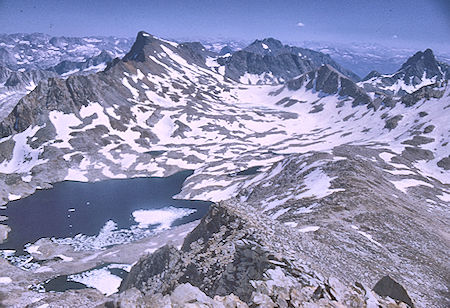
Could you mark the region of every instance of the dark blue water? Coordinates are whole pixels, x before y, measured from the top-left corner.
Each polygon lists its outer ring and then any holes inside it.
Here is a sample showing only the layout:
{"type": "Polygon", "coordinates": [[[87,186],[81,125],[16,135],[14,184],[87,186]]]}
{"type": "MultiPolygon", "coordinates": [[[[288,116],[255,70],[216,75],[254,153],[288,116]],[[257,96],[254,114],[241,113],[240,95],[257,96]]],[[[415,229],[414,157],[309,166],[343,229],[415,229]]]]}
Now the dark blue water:
{"type": "Polygon", "coordinates": [[[243,176],[254,175],[260,173],[259,169],[263,167],[261,166],[256,166],[234,173],[233,173],[229,175],[230,177],[239,176],[243,176]]]}
{"type": "MultiPolygon", "coordinates": [[[[32,286],[32,289],[38,290],[36,287],[42,286],[46,292],[64,292],[68,290],[78,289],[82,289],[89,288],[84,284],[79,282],[71,281],[67,275],[61,275],[54,278],[49,279],[46,281],[36,286],[32,286]]],[[[109,268],[110,263],[106,263],[90,269],[86,271],[78,273],[74,273],[73,275],[88,273],[91,271],[98,269],[105,269],[113,275],[120,277],[121,279],[125,279],[128,274],[128,272],[122,269],[118,268],[109,268]]]]}
{"type": "Polygon", "coordinates": [[[0,210],[0,215],[5,215],[9,217],[7,223],[12,229],[6,242],[0,245],[0,249],[15,249],[20,251],[26,243],[31,243],[43,237],[54,237],[59,238],[72,237],[77,234],[96,235],[109,219],[117,223],[119,229],[125,229],[136,223],[131,214],[134,210],[145,209],[160,209],[169,206],[196,209],[195,213],[175,221],[173,226],[183,224],[203,217],[209,208],[210,202],[200,201],[176,200],[171,197],[180,192],[182,184],[193,171],[183,171],[166,178],[144,178],[107,180],[95,183],[67,182],[56,183],[51,190],[40,190],[26,198],[10,202],[5,210],[0,210]]]}
{"type": "Polygon", "coordinates": [[[68,290],[82,289],[86,289],[87,287],[86,285],[78,282],[72,281],[68,281],[68,276],[66,275],[62,275],[54,278],[50,279],[42,284],[46,292],[54,291],[55,292],[64,292],[68,290]]]}

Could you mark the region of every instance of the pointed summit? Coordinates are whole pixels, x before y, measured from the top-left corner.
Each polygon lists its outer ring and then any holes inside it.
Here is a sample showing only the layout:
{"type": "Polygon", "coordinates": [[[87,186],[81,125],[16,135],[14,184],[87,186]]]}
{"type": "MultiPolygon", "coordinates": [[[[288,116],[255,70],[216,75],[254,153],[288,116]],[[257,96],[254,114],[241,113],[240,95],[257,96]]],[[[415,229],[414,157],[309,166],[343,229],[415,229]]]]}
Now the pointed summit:
{"type": "Polygon", "coordinates": [[[266,38],[262,40],[256,40],[251,44],[244,49],[245,50],[256,54],[265,55],[270,53],[279,54],[283,52],[287,52],[289,51],[285,50],[287,46],[284,46],[280,41],[273,38],[266,38]]]}
{"type": "Polygon", "coordinates": [[[372,78],[376,78],[382,76],[382,74],[375,70],[372,71],[362,79],[362,81],[366,81],[372,79],[372,78]]]}
{"type": "Polygon", "coordinates": [[[437,61],[431,49],[425,49],[427,50],[417,52],[406,61],[396,73],[388,75],[378,75],[372,72],[360,83],[368,92],[381,92],[388,95],[404,96],[408,93],[412,93],[422,87],[432,85],[438,85],[442,82],[449,79],[450,75],[450,66],[445,63],[437,61]]]}
{"type": "Polygon", "coordinates": [[[146,61],[145,60],[145,53],[144,49],[146,45],[151,43],[155,38],[155,37],[148,33],[144,31],[140,31],[137,35],[135,42],[132,46],[129,52],[124,56],[123,61],[127,61],[132,60],[142,62],[146,61]]]}
{"type": "Polygon", "coordinates": [[[353,73],[345,69],[335,62],[329,55],[308,49],[293,46],[285,45],[280,41],[273,38],[266,38],[262,40],[256,40],[247,47],[232,54],[232,56],[225,59],[221,59],[219,64],[225,65],[225,75],[230,78],[244,83],[265,84],[272,84],[283,83],[302,74],[318,68],[324,64],[330,65],[336,70],[355,81],[361,79],[353,73]]]}
{"type": "Polygon", "coordinates": [[[412,56],[402,65],[401,69],[408,68],[406,67],[411,66],[421,64],[427,64],[431,66],[436,64],[436,60],[432,50],[427,48],[424,52],[420,51],[417,52],[412,56]]]}
{"type": "MultiPolygon", "coordinates": [[[[411,78],[415,79],[415,77],[421,80],[425,74],[425,78],[431,78],[436,77],[438,81],[445,77],[445,72],[441,69],[440,64],[436,59],[431,49],[427,49],[423,52],[419,51],[411,57],[403,64],[401,68],[405,73],[405,78],[411,78]]],[[[407,80],[405,79],[405,83],[407,80]]]]}
{"type": "Polygon", "coordinates": [[[347,96],[353,98],[352,106],[368,104],[372,102],[371,98],[367,94],[366,92],[350,79],[338,71],[329,64],[325,64],[317,69],[302,75],[298,78],[290,81],[286,83],[289,90],[297,90],[304,86],[308,90],[316,91],[328,95],[332,95],[336,94],[340,96],[347,96]]]}

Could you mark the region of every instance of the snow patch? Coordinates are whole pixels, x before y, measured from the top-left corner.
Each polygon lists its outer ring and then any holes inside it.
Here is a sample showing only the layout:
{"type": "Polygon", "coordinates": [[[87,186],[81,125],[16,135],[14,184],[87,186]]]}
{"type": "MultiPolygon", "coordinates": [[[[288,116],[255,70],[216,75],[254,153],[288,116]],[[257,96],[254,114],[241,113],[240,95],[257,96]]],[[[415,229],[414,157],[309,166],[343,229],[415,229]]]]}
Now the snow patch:
{"type": "Polygon", "coordinates": [[[407,190],[409,187],[418,186],[426,186],[432,188],[434,188],[435,187],[431,184],[420,180],[412,179],[402,179],[404,180],[395,181],[391,181],[392,184],[399,190],[406,194],[407,194],[407,190]]]}
{"type": "Polygon", "coordinates": [[[12,282],[12,279],[9,277],[0,277],[0,284],[8,284],[12,282]]]}
{"type": "Polygon", "coordinates": [[[109,270],[105,268],[101,268],[85,272],[78,274],[68,276],[68,281],[73,281],[81,283],[89,287],[97,289],[105,295],[108,296],[117,292],[122,280],[121,278],[117,276],[112,274],[109,270]]]}
{"type": "Polygon", "coordinates": [[[132,215],[135,221],[139,224],[139,228],[147,228],[151,225],[159,225],[158,229],[162,230],[165,229],[169,229],[176,220],[189,215],[197,211],[194,209],[180,208],[170,207],[166,207],[166,208],[154,210],[138,210],[133,212],[132,215]]]}
{"type": "Polygon", "coordinates": [[[318,226],[305,226],[307,227],[303,227],[298,230],[303,233],[310,232],[314,232],[320,229],[320,227],[318,226]]]}
{"type": "Polygon", "coordinates": [[[324,172],[319,168],[317,168],[306,175],[303,182],[306,186],[306,191],[296,195],[296,199],[307,198],[313,197],[319,199],[329,195],[335,192],[344,191],[346,189],[330,189],[331,181],[334,178],[331,178],[324,172]]]}
{"type": "Polygon", "coordinates": [[[8,196],[8,200],[11,201],[18,200],[22,197],[19,195],[17,195],[9,193],[8,196]]]}
{"type": "Polygon", "coordinates": [[[31,254],[42,254],[39,250],[40,245],[31,245],[27,247],[26,246],[26,251],[31,254]]]}
{"type": "Polygon", "coordinates": [[[130,84],[127,78],[125,77],[122,78],[122,83],[131,93],[135,99],[137,99],[139,95],[139,91],[137,89],[130,85],[130,84]]]}
{"type": "Polygon", "coordinates": [[[32,138],[41,127],[39,126],[30,126],[24,131],[20,133],[15,134],[12,138],[15,142],[12,158],[10,161],[4,160],[0,165],[0,173],[12,174],[13,173],[28,173],[34,166],[42,164],[48,161],[46,160],[39,159],[39,155],[42,153],[43,149],[41,148],[34,149],[29,146],[27,142],[32,138]]]}
{"type": "Polygon", "coordinates": [[[71,257],[66,256],[62,254],[59,254],[55,256],[61,258],[63,262],[69,262],[73,261],[73,258],[71,257]]]}
{"type": "Polygon", "coordinates": [[[441,200],[445,202],[450,202],[450,194],[445,192],[441,192],[443,193],[441,195],[437,195],[437,197],[441,200]]]}

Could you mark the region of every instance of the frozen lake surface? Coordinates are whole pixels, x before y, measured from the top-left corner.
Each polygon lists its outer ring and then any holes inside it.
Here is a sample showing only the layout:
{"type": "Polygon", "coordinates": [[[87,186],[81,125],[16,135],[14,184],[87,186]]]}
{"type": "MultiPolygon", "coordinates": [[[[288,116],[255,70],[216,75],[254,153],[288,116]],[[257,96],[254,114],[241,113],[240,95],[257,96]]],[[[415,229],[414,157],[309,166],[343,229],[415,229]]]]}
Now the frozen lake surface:
{"type": "Polygon", "coordinates": [[[161,178],[140,178],[117,180],[107,180],[95,183],[67,182],[56,183],[52,189],[38,191],[29,197],[19,200],[10,202],[5,210],[0,210],[0,215],[8,216],[7,223],[12,229],[6,242],[0,245],[0,249],[13,249],[20,252],[26,243],[32,243],[41,238],[45,237],[61,239],[70,239],[82,237],[86,240],[92,237],[99,237],[99,233],[110,235],[103,245],[121,243],[120,236],[126,242],[125,237],[134,237],[139,238],[155,230],[165,229],[199,219],[205,215],[209,207],[210,202],[201,201],[179,200],[171,198],[181,191],[182,183],[193,171],[183,171],[169,177],[161,178]]]}

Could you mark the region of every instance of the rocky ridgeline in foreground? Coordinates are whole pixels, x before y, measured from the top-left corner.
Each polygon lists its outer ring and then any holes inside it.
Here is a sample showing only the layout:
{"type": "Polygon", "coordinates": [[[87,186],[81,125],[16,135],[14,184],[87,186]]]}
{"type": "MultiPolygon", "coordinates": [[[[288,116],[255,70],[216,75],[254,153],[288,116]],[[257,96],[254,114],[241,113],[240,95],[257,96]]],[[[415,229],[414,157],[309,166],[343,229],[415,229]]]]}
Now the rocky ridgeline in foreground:
{"type": "MultiPolygon", "coordinates": [[[[264,307],[311,307],[358,307],[397,307],[386,296],[410,305],[445,307],[445,265],[440,261],[445,259],[446,247],[441,247],[432,226],[445,229],[445,204],[436,207],[433,212],[421,215],[415,214],[426,211],[420,195],[433,196],[424,186],[411,190],[409,195],[396,193],[391,180],[399,180],[389,172],[391,162],[381,159],[384,155],[376,150],[362,146],[342,146],[334,149],[333,155],[322,153],[310,153],[306,155],[291,155],[269,171],[254,177],[262,179],[251,184],[234,199],[214,205],[197,228],[187,236],[181,250],[167,246],[140,260],[133,268],[121,287],[122,294],[110,301],[126,301],[130,294],[141,294],[137,298],[162,306],[166,303],[179,303],[181,290],[191,289],[198,296],[196,300],[208,304],[229,301],[264,307]],[[304,186],[308,178],[316,176],[319,170],[331,177],[333,183],[328,193],[319,190],[315,195],[304,194],[304,186]],[[402,286],[389,277],[402,282],[402,286]],[[423,276],[430,278],[424,283],[423,276]]],[[[409,164],[402,157],[396,157],[396,163],[409,164]]]]}
{"type": "MultiPolygon", "coordinates": [[[[191,305],[198,307],[392,307],[407,307],[399,301],[404,301],[412,306],[411,300],[400,285],[390,289],[389,294],[399,302],[380,296],[361,283],[356,283],[352,286],[345,285],[336,278],[325,278],[312,269],[311,265],[297,258],[291,237],[299,236],[290,229],[258,216],[250,217],[235,205],[223,203],[213,207],[197,228],[186,238],[181,250],[168,246],[163,247],[148,257],[141,259],[133,268],[121,287],[122,293],[114,296],[105,303],[102,307],[184,307],[191,305]]],[[[381,284],[395,283],[389,278],[384,278],[381,284]]]]}

